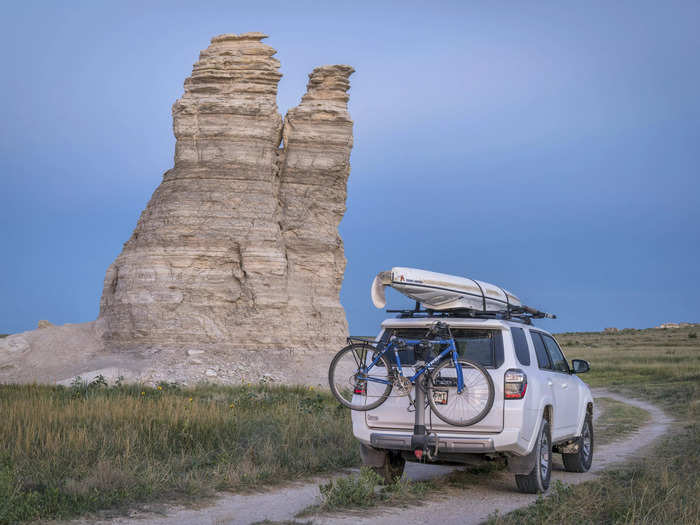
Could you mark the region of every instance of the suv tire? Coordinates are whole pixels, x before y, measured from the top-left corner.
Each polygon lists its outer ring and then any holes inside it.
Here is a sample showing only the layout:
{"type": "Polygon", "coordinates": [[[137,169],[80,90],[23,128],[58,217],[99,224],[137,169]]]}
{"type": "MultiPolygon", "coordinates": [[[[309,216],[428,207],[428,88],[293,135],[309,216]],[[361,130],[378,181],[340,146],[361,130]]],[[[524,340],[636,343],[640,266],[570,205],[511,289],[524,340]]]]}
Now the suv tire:
{"type": "Polygon", "coordinates": [[[515,475],[515,479],[517,487],[521,492],[534,494],[545,492],[549,487],[551,475],[552,463],[552,445],[549,424],[547,420],[543,419],[536,443],[534,448],[535,460],[535,464],[531,472],[526,475],[515,475]]]}
{"type": "Polygon", "coordinates": [[[578,445],[578,453],[562,454],[563,463],[566,471],[582,473],[588,471],[592,463],[594,440],[592,420],[591,415],[587,413],[583,426],[581,434],[577,439],[578,445]]]}
{"type": "Polygon", "coordinates": [[[383,466],[379,467],[372,467],[372,470],[380,476],[385,484],[390,484],[394,482],[396,478],[400,478],[403,474],[406,461],[404,457],[399,453],[387,452],[385,461],[383,466]]]}

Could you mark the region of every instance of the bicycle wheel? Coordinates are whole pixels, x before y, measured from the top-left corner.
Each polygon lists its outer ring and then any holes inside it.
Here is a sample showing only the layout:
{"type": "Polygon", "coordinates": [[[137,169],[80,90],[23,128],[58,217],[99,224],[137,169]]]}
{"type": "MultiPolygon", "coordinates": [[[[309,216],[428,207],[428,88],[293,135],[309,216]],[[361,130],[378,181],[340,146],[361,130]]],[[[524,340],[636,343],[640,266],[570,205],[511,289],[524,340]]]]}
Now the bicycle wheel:
{"type": "Polygon", "coordinates": [[[482,420],[492,408],[494,400],[494,385],[490,375],[480,364],[462,359],[457,359],[462,369],[464,388],[461,393],[457,393],[457,372],[452,359],[445,359],[431,373],[428,382],[428,390],[427,395],[433,413],[447,424],[458,426],[470,426],[482,420]]]}
{"type": "Polygon", "coordinates": [[[375,357],[376,349],[370,345],[352,344],[338,351],[332,361],[329,370],[329,383],[331,391],[339,402],[350,409],[364,411],[370,410],[382,404],[387,398],[392,388],[392,384],[381,381],[391,381],[391,370],[389,362],[384,355],[380,356],[378,362],[367,372],[366,367],[370,365],[375,357]]]}

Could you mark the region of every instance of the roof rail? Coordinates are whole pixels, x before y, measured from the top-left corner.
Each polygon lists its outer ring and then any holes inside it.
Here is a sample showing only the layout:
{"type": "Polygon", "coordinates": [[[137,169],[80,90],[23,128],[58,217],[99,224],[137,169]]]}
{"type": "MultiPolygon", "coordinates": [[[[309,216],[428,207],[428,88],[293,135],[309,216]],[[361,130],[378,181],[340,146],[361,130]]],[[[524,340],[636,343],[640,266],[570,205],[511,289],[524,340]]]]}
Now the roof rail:
{"type": "Polygon", "coordinates": [[[463,308],[443,310],[421,309],[421,304],[417,301],[414,309],[385,310],[388,313],[398,313],[397,318],[438,317],[469,318],[492,319],[500,319],[507,320],[516,319],[527,324],[532,324],[532,319],[539,319],[543,318],[556,319],[556,315],[543,312],[527,306],[512,306],[501,311],[495,311],[487,312],[480,310],[463,308]]]}

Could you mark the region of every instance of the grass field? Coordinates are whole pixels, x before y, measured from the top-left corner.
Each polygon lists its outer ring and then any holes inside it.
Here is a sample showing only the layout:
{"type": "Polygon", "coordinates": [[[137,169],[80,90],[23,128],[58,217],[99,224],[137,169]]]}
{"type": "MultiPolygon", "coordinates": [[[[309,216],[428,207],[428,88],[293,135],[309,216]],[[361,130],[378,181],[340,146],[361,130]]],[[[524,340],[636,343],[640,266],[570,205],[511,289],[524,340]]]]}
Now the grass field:
{"type": "Polygon", "coordinates": [[[691,328],[669,329],[629,330],[611,334],[591,333],[562,334],[557,336],[568,358],[582,358],[591,361],[591,372],[583,377],[593,386],[604,386],[660,404],[677,421],[670,435],[661,441],[648,456],[623,466],[607,471],[597,480],[570,487],[559,484],[553,488],[549,497],[540,499],[536,504],[508,515],[492,518],[491,524],[522,524],[639,523],[646,524],[671,523],[700,524],[700,345],[697,336],[700,326],[691,328]]]}
{"type": "MultiPolygon", "coordinates": [[[[289,387],[256,386],[179,388],[165,383],[158,388],[95,384],[89,387],[77,384],[70,388],[41,386],[0,385],[0,519],[0,524],[37,519],[65,518],[103,509],[119,509],[143,502],[192,500],[213,494],[217,490],[246,490],[357,465],[359,460],[347,410],[341,409],[328,393],[289,387]]],[[[586,333],[558,335],[568,357],[589,359],[592,371],[582,377],[593,386],[603,386],[657,402],[679,421],[675,429],[648,458],[608,472],[597,480],[572,487],[554,486],[551,496],[511,515],[494,517],[492,523],[700,523],[698,505],[700,461],[699,402],[700,386],[700,345],[694,329],[624,331],[616,334],[586,333]]],[[[639,414],[612,401],[601,401],[608,414],[600,421],[599,436],[603,441],[635,428],[639,414]]],[[[430,492],[430,486],[406,486],[397,486],[375,501],[379,504],[397,502],[430,492]]],[[[328,488],[331,507],[353,502],[342,499],[355,489],[360,495],[372,481],[367,475],[361,482],[339,491],[328,488]]],[[[480,473],[467,471],[453,476],[449,482],[454,490],[478,481],[480,473]]]]}
{"type": "Polygon", "coordinates": [[[0,523],[6,524],[41,518],[65,518],[87,512],[157,500],[184,500],[210,495],[217,490],[243,490],[300,478],[311,474],[335,471],[359,463],[357,445],[351,435],[348,411],[339,407],[329,394],[303,388],[262,386],[232,387],[207,386],[184,390],[165,384],[152,389],[135,386],[108,387],[96,383],[90,387],[76,385],[72,388],[37,386],[0,385],[0,412],[4,420],[0,428],[0,523]]]}

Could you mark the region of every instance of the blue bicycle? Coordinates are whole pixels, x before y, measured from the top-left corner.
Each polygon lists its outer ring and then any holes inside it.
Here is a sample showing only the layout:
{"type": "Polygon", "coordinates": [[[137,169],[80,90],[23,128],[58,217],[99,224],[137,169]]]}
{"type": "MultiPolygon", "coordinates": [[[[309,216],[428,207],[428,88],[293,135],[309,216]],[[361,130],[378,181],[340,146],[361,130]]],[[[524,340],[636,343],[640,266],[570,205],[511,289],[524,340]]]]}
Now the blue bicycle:
{"type": "Polygon", "coordinates": [[[425,388],[427,399],[433,413],[445,423],[458,426],[469,426],[481,421],[489,412],[494,402],[494,388],[491,376],[480,364],[461,358],[449,327],[445,322],[435,322],[422,340],[400,338],[394,332],[386,343],[374,343],[349,337],[350,344],[338,352],[332,361],[329,370],[329,383],[332,392],[341,404],[353,410],[367,411],[376,408],[386,401],[394,388],[400,396],[410,396],[412,387],[425,388]],[[412,348],[417,358],[413,374],[405,376],[399,353],[412,348]],[[435,347],[440,352],[433,357],[435,347]]]}

